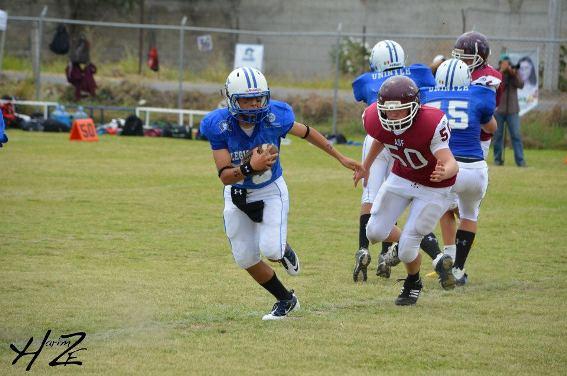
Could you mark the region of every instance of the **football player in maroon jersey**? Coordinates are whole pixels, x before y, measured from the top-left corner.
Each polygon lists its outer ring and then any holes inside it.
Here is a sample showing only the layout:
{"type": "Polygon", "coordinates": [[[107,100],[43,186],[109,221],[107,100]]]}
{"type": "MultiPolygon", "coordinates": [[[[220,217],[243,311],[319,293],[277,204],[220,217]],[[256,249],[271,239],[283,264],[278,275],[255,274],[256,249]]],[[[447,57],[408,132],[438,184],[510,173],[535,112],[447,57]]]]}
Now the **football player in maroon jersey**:
{"type": "MultiPolygon", "coordinates": [[[[364,162],[366,170],[356,171],[353,178],[356,185],[360,179],[368,180],[368,168],[379,153],[386,147],[395,159],[392,172],[381,187],[372,206],[371,215],[366,231],[368,239],[373,243],[384,241],[398,241],[398,257],[405,265],[408,274],[400,293],[395,301],[396,305],[412,305],[416,303],[423,286],[419,274],[421,263],[419,245],[423,237],[434,229],[439,219],[448,207],[448,197],[458,171],[458,166],[448,146],[450,134],[447,118],[441,110],[431,107],[420,105],[418,88],[412,80],[404,76],[394,76],[384,82],[379,92],[377,103],[367,107],[363,115],[363,124],[368,134],[373,137],[374,141],[364,162]],[[409,205],[409,214],[403,230],[397,227],[395,223],[409,205]]],[[[447,255],[439,255],[435,263],[435,269],[439,275],[442,286],[447,289],[454,288],[455,280],[452,272],[453,260],[447,255]]]]}
{"type": "MultiPolygon", "coordinates": [[[[452,51],[452,57],[462,60],[470,67],[472,81],[470,85],[480,85],[488,87],[495,91],[496,95],[496,106],[498,106],[503,89],[502,83],[502,75],[499,71],[488,64],[488,58],[490,54],[490,49],[487,37],[481,33],[475,31],[471,31],[462,34],[457,40],[452,51]]],[[[481,131],[481,145],[486,159],[490,145],[492,134],[481,131]]]]}

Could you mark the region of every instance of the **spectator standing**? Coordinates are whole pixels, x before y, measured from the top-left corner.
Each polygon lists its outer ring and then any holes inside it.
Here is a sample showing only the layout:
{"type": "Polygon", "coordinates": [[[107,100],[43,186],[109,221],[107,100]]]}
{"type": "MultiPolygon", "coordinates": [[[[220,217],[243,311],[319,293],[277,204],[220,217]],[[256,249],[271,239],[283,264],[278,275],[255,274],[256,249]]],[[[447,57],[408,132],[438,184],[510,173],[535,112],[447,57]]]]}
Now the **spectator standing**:
{"type": "Polygon", "coordinates": [[[523,146],[521,135],[518,96],[518,89],[522,89],[524,84],[518,73],[517,69],[513,67],[508,56],[504,56],[499,63],[499,70],[503,76],[503,82],[504,88],[500,102],[496,110],[495,117],[497,121],[498,127],[495,133],[494,152],[494,165],[504,165],[504,159],[503,151],[505,146],[505,127],[507,127],[510,133],[514,154],[515,162],[518,167],[525,167],[526,163],[524,159],[523,146]]]}

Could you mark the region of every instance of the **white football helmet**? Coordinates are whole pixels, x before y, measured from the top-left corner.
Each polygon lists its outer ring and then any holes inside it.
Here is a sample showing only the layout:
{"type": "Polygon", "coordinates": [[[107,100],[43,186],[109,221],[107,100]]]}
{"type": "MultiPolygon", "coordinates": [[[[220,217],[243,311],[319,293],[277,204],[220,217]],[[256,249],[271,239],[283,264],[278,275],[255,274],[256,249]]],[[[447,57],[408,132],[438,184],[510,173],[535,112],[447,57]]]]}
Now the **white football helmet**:
{"type": "Polygon", "coordinates": [[[260,71],[254,68],[246,67],[241,67],[232,71],[228,76],[225,85],[225,92],[228,109],[235,118],[244,120],[244,121],[255,124],[259,123],[268,115],[269,109],[270,92],[266,78],[260,71]],[[238,99],[243,98],[254,98],[257,97],[262,97],[261,107],[245,109],[240,108],[238,99]]]}
{"type": "Polygon", "coordinates": [[[384,40],[379,42],[373,47],[369,60],[370,67],[372,71],[381,72],[391,69],[404,67],[405,63],[405,54],[401,45],[394,41],[390,40],[384,40]]]}
{"type": "Polygon", "coordinates": [[[471,74],[469,68],[466,63],[458,59],[453,58],[443,62],[437,69],[435,78],[437,87],[440,87],[450,89],[457,87],[469,86],[471,83],[471,74]]]}
{"type": "Polygon", "coordinates": [[[432,61],[432,64],[440,64],[446,60],[447,60],[444,55],[440,54],[439,54],[435,56],[432,61]]]}

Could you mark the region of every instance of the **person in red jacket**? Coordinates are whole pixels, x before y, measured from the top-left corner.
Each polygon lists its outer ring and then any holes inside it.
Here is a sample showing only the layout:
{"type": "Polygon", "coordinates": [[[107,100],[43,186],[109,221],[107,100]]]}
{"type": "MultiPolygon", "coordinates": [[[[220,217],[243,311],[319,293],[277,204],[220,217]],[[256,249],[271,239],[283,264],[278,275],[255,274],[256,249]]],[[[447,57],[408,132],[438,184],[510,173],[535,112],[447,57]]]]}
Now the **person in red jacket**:
{"type": "Polygon", "coordinates": [[[21,120],[17,117],[14,106],[12,102],[13,98],[5,94],[2,98],[3,102],[0,106],[1,112],[3,116],[5,127],[12,128],[20,128],[21,120]]]}
{"type": "Polygon", "coordinates": [[[84,93],[85,93],[94,97],[96,94],[97,85],[94,79],[94,75],[97,70],[96,66],[89,62],[83,69],[80,63],[70,61],[65,70],[67,79],[75,88],[75,99],[80,100],[84,93]]]}

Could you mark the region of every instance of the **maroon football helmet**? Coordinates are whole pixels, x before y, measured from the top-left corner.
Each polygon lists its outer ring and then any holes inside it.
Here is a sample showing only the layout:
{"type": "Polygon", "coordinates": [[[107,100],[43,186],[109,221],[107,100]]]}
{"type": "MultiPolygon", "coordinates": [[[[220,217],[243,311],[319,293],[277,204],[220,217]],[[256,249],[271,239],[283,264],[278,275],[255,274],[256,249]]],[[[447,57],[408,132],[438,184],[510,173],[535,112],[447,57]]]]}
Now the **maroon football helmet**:
{"type": "Polygon", "coordinates": [[[378,96],[377,105],[379,117],[383,128],[388,131],[393,132],[400,132],[405,130],[411,126],[416,115],[420,107],[419,98],[419,89],[413,80],[406,76],[399,75],[393,76],[384,81],[379,91],[378,96]],[[388,119],[386,111],[396,111],[405,109],[409,110],[408,115],[400,119],[388,119]]]}
{"type": "Polygon", "coordinates": [[[485,35],[475,31],[470,31],[461,35],[457,40],[452,51],[452,57],[463,60],[469,65],[469,70],[472,71],[478,67],[481,67],[487,64],[487,60],[490,53],[490,49],[488,41],[485,35]]]}

